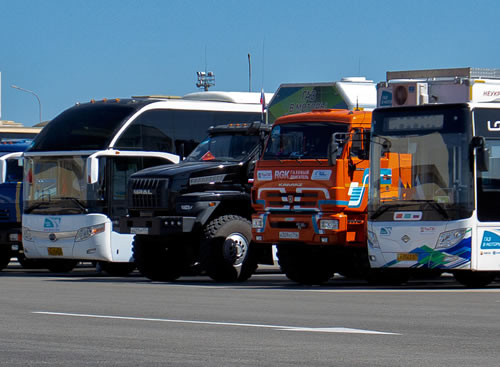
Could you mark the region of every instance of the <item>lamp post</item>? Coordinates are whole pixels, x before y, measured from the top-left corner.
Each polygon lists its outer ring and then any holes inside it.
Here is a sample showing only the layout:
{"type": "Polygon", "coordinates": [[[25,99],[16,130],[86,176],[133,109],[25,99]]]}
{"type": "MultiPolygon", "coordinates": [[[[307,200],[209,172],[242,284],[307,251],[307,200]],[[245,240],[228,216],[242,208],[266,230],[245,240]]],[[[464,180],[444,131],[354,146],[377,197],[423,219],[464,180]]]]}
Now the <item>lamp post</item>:
{"type": "Polygon", "coordinates": [[[26,89],[23,88],[15,85],[11,85],[11,87],[22,91],[27,92],[32,94],[37,98],[39,106],[39,116],[40,124],[42,121],[42,111],[41,102],[39,96],[34,92],[30,90],[26,89]]]}

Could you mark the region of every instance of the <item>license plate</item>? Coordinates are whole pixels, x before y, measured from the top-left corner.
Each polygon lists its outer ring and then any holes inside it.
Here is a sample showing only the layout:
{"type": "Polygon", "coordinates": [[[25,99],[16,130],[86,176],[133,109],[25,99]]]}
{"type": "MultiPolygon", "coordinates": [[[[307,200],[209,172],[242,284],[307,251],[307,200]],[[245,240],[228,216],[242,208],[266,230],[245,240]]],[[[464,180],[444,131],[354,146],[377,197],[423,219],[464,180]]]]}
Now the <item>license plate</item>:
{"type": "Polygon", "coordinates": [[[279,238],[282,239],[299,239],[299,232],[279,232],[279,238]]]}
{"type": "Polygon", "coordinates": [[[149,228],[147,227],[131,227],[130,232],[132,234],[149,234],[149,228]]]}
{"type": "Polygon", "coordinates": [[[48,252],[48,255],[53,256],[63,256],[63,253],[62,248],[58,247],[49,247],[47,248],[48,252]]]}
{"type": "Polygon", "coordinates": [[[418,254],[414,253],[398,253],[397,256],[397,260],[400,261],[418,261],[418,254]]]}

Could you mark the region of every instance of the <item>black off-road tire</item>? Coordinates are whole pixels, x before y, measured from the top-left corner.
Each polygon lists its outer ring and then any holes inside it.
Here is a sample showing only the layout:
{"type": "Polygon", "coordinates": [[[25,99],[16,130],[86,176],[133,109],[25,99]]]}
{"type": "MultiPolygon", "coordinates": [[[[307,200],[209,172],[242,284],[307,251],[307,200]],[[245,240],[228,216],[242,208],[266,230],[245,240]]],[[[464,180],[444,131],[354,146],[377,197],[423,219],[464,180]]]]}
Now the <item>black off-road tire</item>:
{"type": "Polygon", "coordinates": [[[466,287],[471,288],[482,288],[486,286],[496,279],[498,272],[489,272],[483,271],[479,272],[475,272],[468,270],[463,270],[461,271],[456,271],[453,273],[455,280],[466,287]]]}
{"type": "Polygon", "coordinates": [[[180,240],[173,237],[152,238],[147,236],[136,235],[133,242],[133,251],[135,262],[139,271],[146,277],[154,281],[174,281],[186,272],[192,262],[187,246],[180,240]]]}
{"type": "Polygon", "coordinates": [[[314,246],[302,244],[277,244],[277,254],[281,271],[291,280],[298,283],[309,285],[321,284],[327,282],[335,273],[335,251],[332,247],[320,246],[314,246]]]}
{"type": "Polygon", "coordinates": [[[203,237],[200,250],[200,261],[203,268],[212,279],[218,282],[229,282],[244,281],[250,278],[257,268],[257,260],[255,252],[251,243],[251,222],[246,218],[236,215],[224,215],[213,220],[206,225],[203,231],[203,237]]]}

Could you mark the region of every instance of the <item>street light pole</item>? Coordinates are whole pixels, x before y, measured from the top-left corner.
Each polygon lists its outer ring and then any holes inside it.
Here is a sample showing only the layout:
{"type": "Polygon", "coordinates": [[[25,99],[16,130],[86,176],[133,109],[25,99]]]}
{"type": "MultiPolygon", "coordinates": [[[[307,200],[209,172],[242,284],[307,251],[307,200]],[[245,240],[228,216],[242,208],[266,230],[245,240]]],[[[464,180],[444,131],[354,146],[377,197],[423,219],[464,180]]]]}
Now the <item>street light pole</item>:
{"type": "Polygon", "coordinates": [[[30,93],[34,95],[38,101],[39,107],[39,116],[40,124],[42,121],[42,111],[41,102],[39,97],[36,93],[32,91],[15,85],[11,85],[11,87],[22,91],[30,93]]]}

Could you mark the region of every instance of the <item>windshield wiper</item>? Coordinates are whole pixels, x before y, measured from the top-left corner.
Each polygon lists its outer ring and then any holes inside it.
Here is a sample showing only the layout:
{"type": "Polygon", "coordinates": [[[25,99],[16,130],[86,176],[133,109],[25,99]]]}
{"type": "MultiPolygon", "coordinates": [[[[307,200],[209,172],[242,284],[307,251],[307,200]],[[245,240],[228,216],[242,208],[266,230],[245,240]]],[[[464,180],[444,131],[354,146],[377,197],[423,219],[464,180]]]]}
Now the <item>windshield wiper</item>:
{"type": "Polygon", "coordinates": [[[371,215],[370,219],[376,219],[379,217],[391,208],[393,208],[400,205],[396,205],[382,204],[383,205],[379,206],[377,210],[371,215]]]}
{"type": "Polygon", "coordinates": [[[61,197],[58,199],[63,200],[69,200],[76,204],[83,212],[87,213],[88,211],[88,210],[85,206],[79,199],[72,197],[61,197]]]}
{"type": "Polygon", "coordinates": [[[24,212],[25,214],[29,214],[30,213],[34,210],[39,208],[43,205],[49,204],[51,202],[46,201],[44,202],[39,202],[32,205],[25,209],[24,212]]]}
{"type": "Polygon", "coordinates": [[[425,203],[427,204],[438,213],[445,219],[449,219],[449,215],[441,204],[433,200],[412,200],[408,202],[417,203],[425,203]]]}

